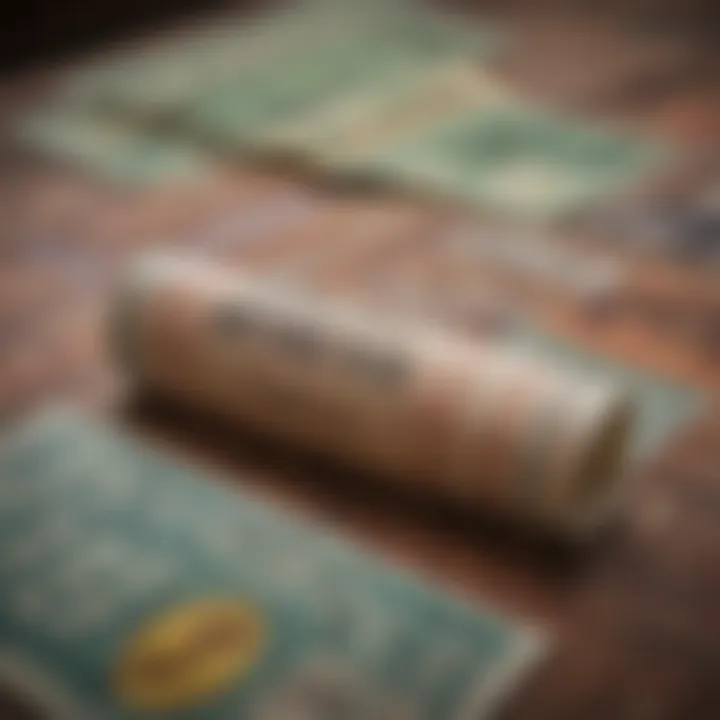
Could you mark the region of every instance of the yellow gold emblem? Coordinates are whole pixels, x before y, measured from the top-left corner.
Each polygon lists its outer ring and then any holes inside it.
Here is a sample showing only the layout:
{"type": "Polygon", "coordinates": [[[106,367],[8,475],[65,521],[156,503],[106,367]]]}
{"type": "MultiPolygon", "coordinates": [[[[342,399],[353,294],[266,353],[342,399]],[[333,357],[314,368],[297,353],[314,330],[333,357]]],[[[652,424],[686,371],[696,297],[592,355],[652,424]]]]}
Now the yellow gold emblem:
{"type": "Polygon", "coordinates": [[[217,598],[198,601],[170,609],[151,620],[136,634],[121,652],[116,668],[115,680],[117,692],[129,705],[138,710],[155,711],[177,709],[195,704],[231,685],[246,674],[259,657],[265,641],[265,625],[263,617],[251,604],[244,601],[224,598],[217,598]]]}

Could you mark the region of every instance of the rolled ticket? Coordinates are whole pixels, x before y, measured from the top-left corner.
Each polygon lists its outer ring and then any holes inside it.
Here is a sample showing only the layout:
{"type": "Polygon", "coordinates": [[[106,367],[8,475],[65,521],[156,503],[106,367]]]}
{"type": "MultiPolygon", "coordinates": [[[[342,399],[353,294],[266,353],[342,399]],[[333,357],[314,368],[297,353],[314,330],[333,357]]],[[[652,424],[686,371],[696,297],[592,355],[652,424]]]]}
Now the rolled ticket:
{"type": "Polygon", "coordinates": [[[110,320],[116,353],[140,385],[352,463],[400,483],[459,502],[478,505],[567,533],[579,533],[594,527],[618,495],[633,412],[631,402],[617,388],[595,378],[575,375],[499,347],[375,316],[233,272],[181,258],[155,257],[139,261],[121,285],[110,320]]]}

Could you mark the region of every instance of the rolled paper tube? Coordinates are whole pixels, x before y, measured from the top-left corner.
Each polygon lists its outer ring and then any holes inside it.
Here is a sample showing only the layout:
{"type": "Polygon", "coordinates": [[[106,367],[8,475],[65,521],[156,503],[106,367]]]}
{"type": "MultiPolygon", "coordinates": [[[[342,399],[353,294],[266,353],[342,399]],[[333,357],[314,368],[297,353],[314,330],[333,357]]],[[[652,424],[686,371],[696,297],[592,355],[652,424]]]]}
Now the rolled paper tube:
{"type": "Polygon", "coordinates": [[[568,372],[492,344],[468,340],[440,331],[369,314],[244,275],[184,258],[155,256],[137,262],[122,281],[109,324],[118,357],[139,385],[242,422],[414,487],[469,505],[481,506],[566,533],[580,534],[596,526],[619,493],[634,411],[626,394],[605,381],[568,372]]]}

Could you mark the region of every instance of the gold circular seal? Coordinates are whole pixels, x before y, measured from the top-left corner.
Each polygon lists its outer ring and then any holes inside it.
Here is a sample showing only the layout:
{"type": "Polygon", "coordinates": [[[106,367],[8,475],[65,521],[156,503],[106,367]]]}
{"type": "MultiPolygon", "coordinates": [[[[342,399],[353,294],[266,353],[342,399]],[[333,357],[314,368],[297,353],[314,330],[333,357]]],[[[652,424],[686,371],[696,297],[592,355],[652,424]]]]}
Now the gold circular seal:
{"type": "Polygon", "coordinates": [[[264,617],[250,603],[237,599],[215,598],[197,601],[169,609],[148,621],[121,651],[115,671],[115,686],[120,697],[130,706],[137,710],[156,711],[177,709],[193,705],[226,688],[244,676],[260,655],[265,639],[264,617]]]}

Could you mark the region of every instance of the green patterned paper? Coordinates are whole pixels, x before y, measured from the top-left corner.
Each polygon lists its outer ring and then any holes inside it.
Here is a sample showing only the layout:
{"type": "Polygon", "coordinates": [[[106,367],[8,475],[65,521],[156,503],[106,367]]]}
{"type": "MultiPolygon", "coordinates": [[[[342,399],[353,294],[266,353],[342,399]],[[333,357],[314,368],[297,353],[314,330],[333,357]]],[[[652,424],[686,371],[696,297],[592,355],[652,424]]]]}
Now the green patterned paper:
{"type": "Polygon", "coordinates": [[[19,131],[23,139],[44,152],[107,179],[133,185],[151,185],[190,178],[209,168],[212,163],[211,156],[199,148],[145,132],[141,127],[128,123],[90,115],[57,113],[53,115],[35,117],[27,120],[19,131]]]}
{"type": "MultiPolygon", "coordinates": [[[[268,85],[268,92],[274,97],[277,91],[275,74],[280,73],[290,84],[307,82],[305,65],[314,58],[324,60],[328,51],[344,55],[346,45],[360,45],[366,57],[371,58],[377,42],[391,45],[401,54],[409,47],[427,54],[453,52],[485,56],[499,44],[495,33],[425,7],[417,2],[370,2],[358,7],[355,3],[335,2],[303,2],[273,9],[259,14],[227,13],[190,28],[183,28],[125,48],[106,58],[101,58],[70,76],[61,93],[67,104],[96,110],[100,108],[118,110],[137,116],[166,116],[185,110],[195,111],[214,97],[244,104],[243,91],[258,83],[268,85]]],[[[325,68],[315,65],[321,85],[325,68]]]]}
{"type": "Polygon", "coordinates": [[[453,601],[387,568],[320,529],[304,526],[259,502],[231,490],[92,420],[57,411],[17,431],[0,447],[0,581],[0,702],[20,699],[43,717],[102,720],[157,717],[262,720],[475,720],[487,718],[538,658],[544,643],[540,634],[492,612],[453,601]]]}
{"type": "Polygon", "coordinates": [[[429,64],[420,64],[388,78],[385,82],[361,89],[319,107],[317,111],[269,128],[257,138],[262,146],[290,150],[318,167],[332,172],[350,167],[376,146],[383,146],[399,137],[472,108],[505,106],[516,101],[510,89],[468,57],[451,57],[429,64]]]}
{"type": "Polygon", "coordinates": [[[72,73],[62,86],[53,107],[22,122],[21,133],[30,144],[112,178],[133,181],[166,180],[197,172],[203,162],[202,146],[212,150],[256,150],[269,133],[282,145],[282,130],[290,123],[309,120],[319,112],[358,93],[380,86],[397,87],[429,65],[458,56],[484,57],[497,46],[496,34],[410,1],[374,2],[360,6],[340,0],[336,2],[305,2],[247,17],[235,11],[191,29],[187,28],[121,49],[72,73]]]}
{"type": "Polygon", "coordinates": [[[282,60],[283,56],[306,45],[311,47],[326,36],[336,34],[336,30],[321,23],[313,23],[307,12],[296,8],[248,19],[238,14],[224,15],[210,22],[152,40],[144,45],[131,46],[116,56],[98,60],[86,69],[71,76],[63,89],[64,102],[91,110],[121,111],[136,117],[154,117],[168,115],[190,104],[214,86],[222,87],[225,82],[254,70],[282,60]]]}
{"type": "Polygon", "coordinates": [[[210,141],[216,145],[244,148],[261,138],[274,134],[289,123],[308,121],[319,112],[331,112],[334,105],[373,88],[397,85],[439,62],[468,53],[470,46],[477,54],[481,48],[487,53],[492,44],[487,33],[478,32],[470,45],[471,35],[437,17],[411,13],[406,17],[388,15],[364,17],[361,22],[338,24],[332,18],[323,20],[336,30],[318,38],[313,36],[308,43],[269,61],[244,68],[224,82],[215,84],[177,113],[178,122],[190,133],[210,141]]]}
{"type": "Polygon", "coordinates": [[[594,127],[569,118],[538,111],[517,102],[502,107],[474,109],[377,148],[351,163],[359,171],[397,180],[407,185],[442,195],[473,202],[520,217],[537,219],[560,217],[625,189],[656,168],[664,154],[658,146],[624,134],[594,127]]]}

